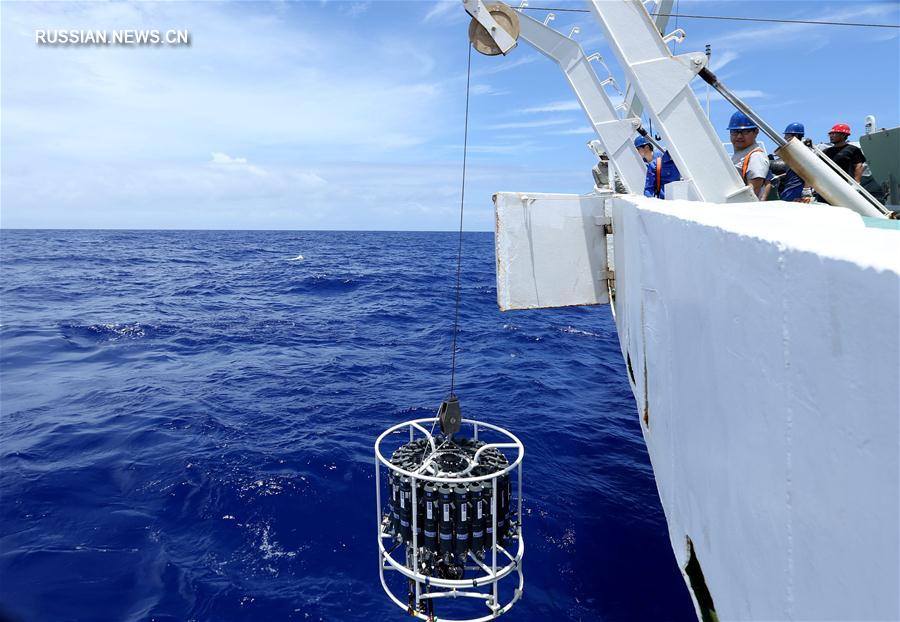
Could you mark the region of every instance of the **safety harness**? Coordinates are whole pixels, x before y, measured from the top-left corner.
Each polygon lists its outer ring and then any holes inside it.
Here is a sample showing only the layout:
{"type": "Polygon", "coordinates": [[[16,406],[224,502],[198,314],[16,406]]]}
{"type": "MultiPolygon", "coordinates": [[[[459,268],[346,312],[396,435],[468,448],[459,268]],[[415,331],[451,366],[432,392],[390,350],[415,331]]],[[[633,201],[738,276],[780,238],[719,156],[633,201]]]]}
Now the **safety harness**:
{"type": "Polygon", "coordinates": [[[749,165],[750,159],[753,154],[757,152],[763,152],[763,149],[757,147],[749,152],[743,159],[741,174],[741,179],[746,183],[746,176],[749,165]]]}
{"type": "Polygon", "coordinates": [[[656,187],[655,194],[656,198],[660,197],[661,185],[661,157],[657,157],[656,160],[655,189],[656,187]]]}

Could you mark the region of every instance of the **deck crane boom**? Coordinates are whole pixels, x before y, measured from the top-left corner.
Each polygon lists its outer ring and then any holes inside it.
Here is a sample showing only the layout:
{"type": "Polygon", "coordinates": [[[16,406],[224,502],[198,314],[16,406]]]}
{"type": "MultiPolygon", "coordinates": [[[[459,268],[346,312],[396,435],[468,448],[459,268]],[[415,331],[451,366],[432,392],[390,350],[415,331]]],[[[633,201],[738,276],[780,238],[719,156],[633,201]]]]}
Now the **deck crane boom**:
{"type": "MultiPolygon", "coordinates": [[[[640,0],[593,0],[590,7],[604,30],[608,41],[645,109],[656,122],[669,147],[669,152],[682,174],[689,198],[713,202],[751,202],[757,200],[752,190],[740,178],[690,87],[691,80],[706,66],[707,58],[704,53],[672,56],[657,26],[640,0]]],[[[632,125],[629,140],[639,123],[619,118],[593,72],[585,72],[587,61],[577,43],[563,44],[564,36],[523,15],[519,21],[523,38],[560,65],[608,152],[611,160],[633,193],[637,185],[634,147],[624,145],[622,137],[628,124],[632,125]]],[[[493,11],[480,0],[462,0],[466,11],[487,28],[502,52],[505,30],[499,38],[485,17],[493,11]]]]}
{"type": "Polygon", "coordinates": [[[673,56],[642,3],[636,0],[591,0],[590,6],[631,85],[648,112],[655,121],[684,180],[689,182],[695,199],[719,203],[756,201],[756,197],[740,177],[690,86],[692,80],[707,63],[707,56],[701,52],[673,56]]]}
{"type": "MultiPolygon", "coordinates": [[[[487,5],[480,0],[462,0],[466,11],[486,29],[496,46],[486,53],[505,52],[500,38],[495,37],[494,17],[503,18],[506,22],[512,15],[516,16],[515,28],[523,39],[558,65],[562,71],[598,137],[601,147],[607,154],[622,183],[629,192],[641,193],[645,183],[646,167],[632,141],[635,131],[641,126],[639,117],[623,119],[604,90],[604,86],[590,66],[590,61],[578,43],[541,22],[519,12],[514,14],[509,7],[500,3],[487,5]]],[[[504,36],[509,34],[501,26],[497,26],[504,36]]],[[[476,43],[476,48],[485,52],[485,47],[476,43]]]]}
{"type": "Polygon", "coordinates": [[[630,193],[642,193],[646,175],[646,165],[632,143],[635,130],[641,125],[638,117],[621,119],[579,44],[570,38],[522,13],[519,17],[520,36],[536,49],[559,65],[598,137],[603,148],[607,153],[623,184],[630,193]]]}
{"type": "Polygon", "coordinates": [[[559,65],[589,118],[610,161],[628,190],[636,194],[642,186],[643,163],[630,140],[635,130],[646,135],[636,115],[643,109],[654,119],[682,176],[683,181],[670,183],[669,197],[717,203],[753,202],[758,200],[752,189],[741,179],[689,84],[698,74],[737,107],[753,117],[780,147],[778,153],[832,204],[849,208],[864,216],[888,217],[888,210],[820,153],[810,154],[797,145],[788,144],[722,85],[707,68],[708,57],[705,53],[671,54],[667,44],[673,38],[684,38],[681,30],[662,36],[671,2],[661,0],[655,22],[642,0],[589,0],[591,8],[630,83],[625,98],[626,119],[620,117],[590,66],[591,57],[586,57],[577,43],[528,16],[517,16],[506,4],[498,3],[487,6],[480,0],[462,0],[466,10],[485,29],[475,47],[490,54],[507,53],[515,44],[515,38],[520,36],[559,65]],[[493,13],[515,23],[514,32],[508,32],[492,18],[493,13]]]}
{"type": "MultiPolygon", "coordinates": [[[[655,16],[654,20],[657,31],[661,33],[665,32],[669,19],[674,0],[659,0],[654,11],[655,16]]],[[[643,105],[637,97],[633,85],[629,83],[627,86],[624,101],[627,116],[635,116],[640,118],[643,113],[643,105]]]]}

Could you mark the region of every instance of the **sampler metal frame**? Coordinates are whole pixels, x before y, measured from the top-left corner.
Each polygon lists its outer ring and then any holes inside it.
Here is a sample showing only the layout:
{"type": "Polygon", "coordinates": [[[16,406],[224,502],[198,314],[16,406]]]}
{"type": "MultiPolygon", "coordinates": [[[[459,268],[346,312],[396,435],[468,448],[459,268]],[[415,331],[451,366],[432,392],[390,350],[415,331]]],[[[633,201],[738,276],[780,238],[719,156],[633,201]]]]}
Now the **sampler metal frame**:
{"type": "MultiPolygon", "coordinates": [[[[478,440],[479,430],[490,430],[505,438],[505,442],[488,443],[478,449],[463,474],[470,472],[477,464],[480,453],[489,448],[516,449],[516,457],[502,470],[482,476],[458,477],[425,474],[423,470],[428,467],[439,450],[434,437],[423,425],[438,425],[438,418],[423,418],[400,423],[384,431],[375,442],[375,478],[380,580],[387,595],[402,609],[407,610],[408,606],[392,592],[385,579],[385,571],[397,571],[415,583],[415,611],[411,614],[422,620],[430,619],[418,610],[419,603],[427,599],[464,597],[484,600],[491,613],[477,618],[458,619],[453,622],[487,622],[508,611],[522,596],[524,585],[522,566],[524,543],[522,531],[522,464],[524,456],[524,446],[516,436],[501,427],[470,419],[462,419],[461,426],[471,426],[473,440],[478,440]],[[481,570],[485,574],[472,578],[454,580],[431,577],[418,572],[419,549],[418,524],[418,511],[412,512],[412,551],[410,557],[414,571],[407,566],[407,546],[393,546],[390,550],[385,547],[385,541],[394,542],[393,536],[384,530],[380,482],[382,465],[397,474],[411,478],[412,507],[417,508],[417,481],[454,485],[478,482],[483,484],[490,481],[492,487],[491,508],[493,535],[490,547],[485,546],[485,562],[490,555],[490,565],[480,560],[469,550],[468,556],[471,563],[466,565],[466,570],[481,570]],[[410,443],[415,440],[417,430],[428,439],[431,450],[417,471],[407,471],[391,463],[381,451],[382,442],[391,435],[408,427],[410,443]],[[518,525],[516,533],[509,536],[516,551],[513,555],[498,542],[497,510],[498,481],[504,475],[516,470],[516,490],[518,525]],[[513,573],[518,574],[518,584],[510,601],[504,604],[499,603],[499,582],[513,573]],[[498,567],[498,553],[507,560],[504,565],[498,567]],[[403,558],[399,560],[393,556],[398,551],[403,558]],[[426,586],[433,591],[423,593],[426,586]],[[490,588],[488,592],[477,588],[490,588]]],[[[443,615],[440,620],[450,620],[443,615]]]]}

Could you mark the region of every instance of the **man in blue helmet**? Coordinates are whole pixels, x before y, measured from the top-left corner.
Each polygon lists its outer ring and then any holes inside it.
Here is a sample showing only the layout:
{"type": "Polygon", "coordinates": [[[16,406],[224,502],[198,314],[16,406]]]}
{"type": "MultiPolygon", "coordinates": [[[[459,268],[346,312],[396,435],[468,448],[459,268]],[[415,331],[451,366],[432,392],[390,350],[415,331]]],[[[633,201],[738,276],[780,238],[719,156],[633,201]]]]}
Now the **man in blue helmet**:
{"type": "Polygon", "coordinates": [[[652,145],[646,137],[639,135],[634,142],[635,146],[647,165],[647,172],[644,191],[644,196],[665,199],[665,184],[682,179],[680,173],[668,152],[661,154],[654,154],[652,145]]]}
{"type": "MultiPolygon", "coordinates": [[[[779,188],[779,198],[784,201],[802,201],[803,190],[806,185],[804,181],[796,172],[789,168],[787,168],[779,188]]],[[[805,128],[803,124],[798,122],[794,122],[787,125],[784,131],[784,140],[789,141],[792,137],[799,141],[803,140],[805,133],[805,128]]]]}
{"type": "Polygon", "coordinates": [[[635,147],[645,162],[648,163],[653,159],[653,147],[649,140],[644,135],[639,135],[635,138],[634,143],[635,147]]]}
{"type": "Polygon", "coordinates": [[[769,160],[765,151],[757,141],[759,130],[757,124],[742,112],[738,111],[731,116],[728,128],[733,149],[732,160],[739,174],[744,182],[751,186],[758,198],[763,199],[761,194],[769,173],[769,160]]]}

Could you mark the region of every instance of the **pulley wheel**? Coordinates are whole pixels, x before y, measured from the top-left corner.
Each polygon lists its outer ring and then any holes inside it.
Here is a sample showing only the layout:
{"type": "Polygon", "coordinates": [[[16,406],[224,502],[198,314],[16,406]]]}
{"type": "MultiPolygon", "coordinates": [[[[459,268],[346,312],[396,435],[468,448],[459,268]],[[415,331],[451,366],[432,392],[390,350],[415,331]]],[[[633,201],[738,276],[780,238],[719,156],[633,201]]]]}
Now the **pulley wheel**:
{"type": "MultiPolygon", "coordinates": [[[[517,12],[506,4],[497,3],[485,5],[490,14],[500,27],[508,33],[516,41],[520,32],[519,21],[517,12]]],[[[486,55],[493,56],[503,53],[488,32],[482,25],[473,18],[469,27],[469,38],[476,51],[486,55]]]]}

